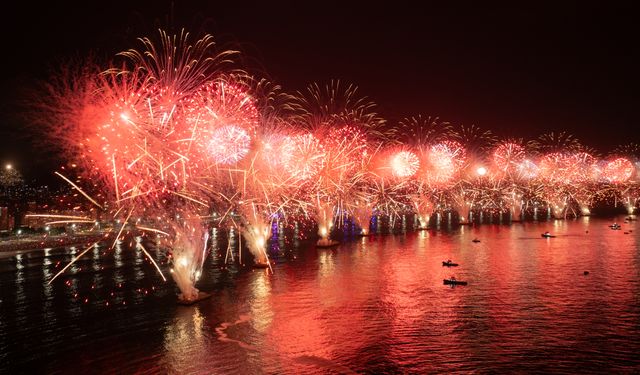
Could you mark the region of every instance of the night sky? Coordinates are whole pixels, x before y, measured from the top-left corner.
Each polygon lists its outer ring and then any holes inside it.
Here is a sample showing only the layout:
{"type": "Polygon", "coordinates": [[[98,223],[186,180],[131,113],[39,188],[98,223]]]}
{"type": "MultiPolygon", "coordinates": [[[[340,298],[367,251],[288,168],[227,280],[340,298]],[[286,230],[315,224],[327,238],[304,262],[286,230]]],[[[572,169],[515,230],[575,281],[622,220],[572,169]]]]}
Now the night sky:
{"type": "Polygon", "coordinates": [[[333,78],[358,85],[360,92],[378,104],[380,113],[392,124],[403,118],[420,114],[438,116],[455,124],[475,125],[491,130],[498,135],[532,138],[550,131],[568,131],[586,144],[605,152],[619,144],[640,141],[637,119],[640,77],[640,34],[637,9],[632,2],[612,5],[572,2],[520,5],[477,3],[437,6],[398,2],[377,6],[323,2],[315,4],[262,2],[256,5],[245,2],[142,1],[114,2],[49,2],[45,5],[24,1],[3,10],[3,73],[0,77],[0,162],[13,162],[29,179],[50,180],[54,169],[65,158],[40,151],[38,135],[25,132],[19,103],[29,99],[24,92],[36,82],[47,77],[47,70],[67,56],[86,56],[91,50],[99,56],[110,57],[121,50],[140,46],[134,39],[140,36],[156,36],[158,26],[175,31],[184,27],[197,37],[210,32],[222,46],[241,49],[246,70],[281,84],[288,91],[300,90],[312,82],[324,83],[333,78]]]}

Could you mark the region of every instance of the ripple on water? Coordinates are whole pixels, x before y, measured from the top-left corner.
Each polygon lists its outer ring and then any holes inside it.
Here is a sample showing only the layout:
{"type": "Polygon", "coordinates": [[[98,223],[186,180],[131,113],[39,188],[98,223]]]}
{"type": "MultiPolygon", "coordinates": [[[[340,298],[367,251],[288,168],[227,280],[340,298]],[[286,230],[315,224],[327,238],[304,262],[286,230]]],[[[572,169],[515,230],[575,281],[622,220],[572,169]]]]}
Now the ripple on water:
{"type": "Polygon", "coordinates": [[[128,373],[227,373],[231,374],[418,373],[481,372],[529,373],[634,372],[640,368],[636,353],[640,352],[640,258],[637,222],[623,225],[635,228],[630,234],[609,230],[605,219],[566,221],[552,228],[556,238],[544,239],[539,234],[552,227],[550,223],[527,223],[510,226],[487,225],[441,232],[427,231],[390,236],[373,236],[345,242],[337,248],[320,250],[307,243],[281,251],[273,276],[257,269],[220,268],[221,256],[209,259],[199,287],[215,296],[192,307],[176,306],[173,282],[163,283],[153,267],[127,248],[79,259],[75,268],[47,287],[47,280],[74,256],[68,248],[32,251],[0,258],[0,373],[18,369],[52,373],[85,372],[128,373]],[[469,282],[467,286],[446,287],[441,281],[451,275],[469,282]],[[457,267],[441,267],[446,258],[461,264],[457,267]]]}

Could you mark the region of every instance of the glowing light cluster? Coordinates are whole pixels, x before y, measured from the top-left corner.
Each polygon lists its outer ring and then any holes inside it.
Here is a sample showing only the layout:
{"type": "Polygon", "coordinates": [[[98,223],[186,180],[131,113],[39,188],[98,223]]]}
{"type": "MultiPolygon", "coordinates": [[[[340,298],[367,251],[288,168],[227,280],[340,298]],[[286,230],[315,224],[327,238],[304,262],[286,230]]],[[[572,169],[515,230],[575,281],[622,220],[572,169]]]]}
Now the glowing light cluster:
{"type": "Polygon", "coordinates": [[[410,177],[414,175],[420,167],[420,163],[419,159],[416,154],[410,151],[400,151],[391,156],[391,167],[394,175],[401,178],[410,177]]]}
{"type": "Polygon", "coordinates": [[[227,125],[213,131],[211,135],[211,139],[209,143],[209,149],[211,156],[217,164],[227,165],[236,163],[245,157],[249,151],[251,139],[245,130],[235,125],[227,125]]]}

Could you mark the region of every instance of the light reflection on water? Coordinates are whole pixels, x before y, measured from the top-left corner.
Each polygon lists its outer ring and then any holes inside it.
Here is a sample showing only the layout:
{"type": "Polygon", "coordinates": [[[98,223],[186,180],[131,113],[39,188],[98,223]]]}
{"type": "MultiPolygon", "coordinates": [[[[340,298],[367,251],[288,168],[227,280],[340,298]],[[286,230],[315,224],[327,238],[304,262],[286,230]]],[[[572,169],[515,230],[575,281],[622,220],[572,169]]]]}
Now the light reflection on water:
{"type": "MultiPolygon", "coordinates": [[[[0,258],[0,371],[79,372],[294,374],[366,372],[370,373],[495,372],[632,372],[640,370],[636,355],[640,350],[640,257],[636,230],[629,234],[608,229],[609,221],[587,217],[580,220],[454,228],[450,231],[422,231],[354,238],[333,249],[315,249],[311,242],[274,240],[269,248],[277,263],[273,275],[262,269],[222,267],[228,234],[213,232],[214,253],[207,262],[199,287],[214,296],[193,306],[177,306],[175,285],[163,282],[143,255],[125,241],[111,250],[101,245],[90,252],[59,279],[47,285],[52,276],[85,247],[33,251],[0,258]],[[441,281],[451,275],[469,282],[469,286],[447,287],[441,281]],[[445,268],[441,262],[449,258],[461,266],[445,268]],[[540,238],[546,229],[556,234],[557,238],[540,238]]],[[[162,249],[148,247],[165,270],[168,266],[162,249]]],[[[623,225],[628,229],[637,229],[637,222],[623,225]]],[[[398,228],[406,227],[406,221],[397,220],[398,228]]],[[[382,226],[379,233],[390,231],[382,226]]]]}

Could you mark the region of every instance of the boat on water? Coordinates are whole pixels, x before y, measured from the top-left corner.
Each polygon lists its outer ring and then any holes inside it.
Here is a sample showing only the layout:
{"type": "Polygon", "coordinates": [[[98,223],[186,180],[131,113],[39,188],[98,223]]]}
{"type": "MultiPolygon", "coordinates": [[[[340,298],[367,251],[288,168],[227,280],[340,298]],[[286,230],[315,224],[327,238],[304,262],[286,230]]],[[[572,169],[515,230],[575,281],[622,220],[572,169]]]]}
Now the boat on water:
{"type": "Polygon", "coordinates": [[[553,235],[549,232],[544,232],[546,233],[542,233],[541,236],[545,238],[553,238],[557,236],[553,235]]]}
{"type": "Polygon", "coordinates": [[[452,277],[448,279],[444,279],[443,282],[444,285],[465,285],[469,284],[465,281],[456,280],[454,277],[452,277]]]}
{"type": "Polygon", "coordinates": [[[471,241],[475,243],[481,242],[480,241],[480,240],[476,238],[475,238],[471,241]]]}
{"type": "Polygon", "coordinates": [[[445,266],[450,267],[454,266],[458,266],[460,264],[455,263],[450,260],[446,260],[448,261],[442,261],[442,265],[445,266]]]}
{"type": "Polygon", "coordinates": [[[182,295],[184,294],[179,294],[177,301],[178,304],[187,306],[192,305],[198,302],[209,298],[212,297],[212,294],[200,291],[199,290],[197,296],[191,296],[191,298],[186,298],[182,295]]]}
{"type": "Polygon", "coordinates": [[[336,247],[341,244],[340,243],[339,241],[331,240],[322,241],[324,240],[318,240],[316,244],[316,248],[329,248],[336,247]]]}

